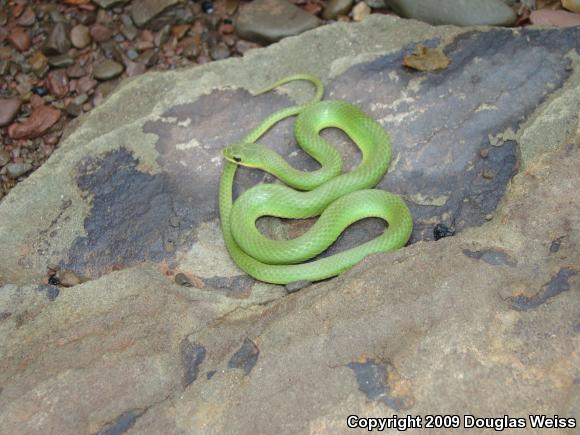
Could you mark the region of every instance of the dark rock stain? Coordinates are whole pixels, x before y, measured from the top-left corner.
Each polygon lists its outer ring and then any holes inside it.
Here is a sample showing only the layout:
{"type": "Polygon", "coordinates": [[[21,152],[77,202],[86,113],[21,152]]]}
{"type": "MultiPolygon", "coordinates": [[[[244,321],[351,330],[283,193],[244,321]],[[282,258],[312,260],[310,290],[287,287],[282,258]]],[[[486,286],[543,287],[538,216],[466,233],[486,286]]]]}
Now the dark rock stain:
{"type": "Polygon", "coordinates": [[[413,406],[413,401],[412,397],[406,395],[400,396],[395,396],[392,392],[389,378],[395,370],[390,363],[383,363],[370,359],[363,362],[353,362],[348,364],[348,367],[352,369],[356,377],[359,390],[365,394],[369,400],[379,401],[396,411],[400,411],[409,409],[413,406]]]}
{"type": "Polygon", "coordinates": [[[0,312],[0,321],[7,319],[12,316],[12,313],[10,312],[0,312]]]}
{"type": "Polygon", "coordinates": [[[504,265],[508,266],[513,267],[517,265],[517,261],[504,252],[499,250],[491,249],[480,250],[476,251],[472,251],[467,249],[463,249],[463,254],[471,258],[484,261],[484,262],[493,266],[497,266],[504,265]]]}
{"type": "Polygon", "coordinates": [[[236,351],[229,361],[228,366],[229,368],[242,369],[247,376],[251,371],[257,362],[260,353],[258,347],[251,340],[246,337],[242,345],[238,351],[236,351]]]}
{"type": "Polygon", "coordinates": [[[523,295],[517,296],[511,299],[511,308],[518,311],[524,311],[535,308],[543,304],[549,299],[554,297],[565,291],[570,290],[570,286],[569,279],[577,274],[576,270],[569,268],[561,268],[557,274],[546,284],[542,288],[536,295],[529,297],[523,295]]]}
{"type": "Polygon", "coordinates": [[[181,359],[184,370],[183,381],[184,387],[189,385],[196,380],[199,372],[199,369],[205,358],[206,354],[206,350],[204,346],[190,342],[187,338],[182,341],[180,347],[181,359]]]}
{"type": "Polygon", "coordinates": [[[60,290],[59,288],[53,285],[41,285],[36,289],[40,292],[45,292],[47,297],[49,301],[53,301],[59,296],[60,290]]]}
{"type": "Polygon", "coordinates": [[[116,420],[105,428],[99,431],[94,433],[93,435],[120,435],[125,433],[132,427],[133,427],[138,418],[146,412],[142,410],[132,410],[127,412],[126,412],[115,419],[116,420]]]}
{"type": "Polygon", "coordinates": [[[145,261],[163,262],[164,260],[171,264],[177,248],[190,246],[193,241],[193,213],[194,205],[179,196],[171,179],[164,174],[153,175],[137,170],[138,161],[126,150],[122,148],[104,155],[98,160],[90,158],[84,161],[78,169],[77,184],[87,197],[92,198],[90,212],[84,223],[86,235],[76,239],[68,253],[68,259],[60,263],[61,267],[92,278],[97,277],[105,273],[145,261]]]}

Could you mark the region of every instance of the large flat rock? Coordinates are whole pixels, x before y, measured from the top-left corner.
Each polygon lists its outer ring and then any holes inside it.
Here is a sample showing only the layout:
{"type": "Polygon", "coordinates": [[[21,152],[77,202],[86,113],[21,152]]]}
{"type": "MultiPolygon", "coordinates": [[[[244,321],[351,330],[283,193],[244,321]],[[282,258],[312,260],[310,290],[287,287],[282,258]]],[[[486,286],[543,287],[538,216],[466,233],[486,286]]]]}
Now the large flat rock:
{"type": "MultiPolygon", "coordinates": [[[[360,24],[329,25],[237,58],[178,72],[150,74],[132,79],[79,123],[48,162],[0,202],[0,410],[0,427],[8,433],[347,433],[346,416],[353,414],[369,416],[447,414],[526,417],[530,414],[552,414],[579,418],[578,359],[580,200],[578,109],[580,98],[580,62],[575,51],[580,29],[551,30],[433,27],[417,22],[374,16],[360,24]],[[236,269],[223,246],[217,212],[217,188],[224,145],[237,141],[271,112],[309,98],[309,86],[295,83],[275,92],[255,97],[250,93],[275,80],[295,72],[312,72],[324,79],[327,97],[357,103],[390,131],[394,149],[393,163],[379,187],[403,195],[413,213],[415,228],[410,245],[398,252],[372,256],[345,274],[286,296],[284,288],[256,282],[236,269]],[[449,68],[435,72],[411,71],[401,61],[418,44],[442,48],[451,61],[449,68]],[[48,266],[77,273],[86,282],[68,289],[47,284],[48,266]],[[439,223],[455,230],[457,235],[434,242],[433,230],[439,223]],[[177,285],[176,274],[191,281],[192,287],[177,285]]],[[[296,148],[290,120],[286,120],[262,138],[297,167],[312,169],[315,163],[296,148]]],[[[357,244],[381,232],[384,224],[369,219],[352,226],[325,255],[357,244]]],[[[272,237],[289,237],[304,231],[312,222],[288,223],[269,218],[262,226],[272,237]]],[[[360,157],[354,146],[338,131],[322,132],[337,145],[352,168],[360,157]]],[[[236,192],[270,179],[259,171],[239,170],[236,192]]]]}

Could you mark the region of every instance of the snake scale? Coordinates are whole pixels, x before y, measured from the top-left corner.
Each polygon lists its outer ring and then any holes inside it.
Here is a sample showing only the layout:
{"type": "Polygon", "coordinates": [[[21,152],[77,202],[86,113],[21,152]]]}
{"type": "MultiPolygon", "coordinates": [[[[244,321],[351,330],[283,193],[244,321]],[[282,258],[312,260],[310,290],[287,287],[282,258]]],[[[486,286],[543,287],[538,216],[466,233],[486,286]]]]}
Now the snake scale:
{"type": "Polygon", "coordinates": [[[391,159],[391,146],[389,136],[377,122],[359,108],[345,101],[321,101],[324,92],[322,81],[305,73],[284,78],[258,93],[264,93],[293,80],[305,80],[314,84],[317,93],[309,103],[280,110],[266,118],[239,143],[228,146],[224,151],[225,162],[219,188],[219,208],[224,241],[231,257],[240,269],[258,280],[276,284],[286,284],[298,281],[319,281],[339,274],[355,265],[370,254],[395,250],[405,245],[412,231],[412,217],[404,201],[398,196],[382,190],[372,189],[385,175],[391,159]],[[302,172],[292,167],[276,152],[257,142],[260,137],[280,120],[297,115],[294,128],[295,136],[300,146],[321,164],[321,168],[311,172],[302,172]],[[349,225],[368,216],[387,220],[388,227],[382,235],[360,245],[333,255],[312,261],[306,261],[326,250],[349,225]],[[320,216],[316,223],[303,235],[290,240],[271,240],[257,230],[256,221],[260,216],[275,216],[284,218],[301,219],[320,216]],[[337,149],[320,136],[320,131],[331,127],[338,128],[347,134],[363,153],[360,164],[350,172],[342,173],[342,159],[337,149]],[[288,185],[260,184],[247,190],[233,203],[233,182],[238,165],[262,169],[272,174],[288,185]]]}

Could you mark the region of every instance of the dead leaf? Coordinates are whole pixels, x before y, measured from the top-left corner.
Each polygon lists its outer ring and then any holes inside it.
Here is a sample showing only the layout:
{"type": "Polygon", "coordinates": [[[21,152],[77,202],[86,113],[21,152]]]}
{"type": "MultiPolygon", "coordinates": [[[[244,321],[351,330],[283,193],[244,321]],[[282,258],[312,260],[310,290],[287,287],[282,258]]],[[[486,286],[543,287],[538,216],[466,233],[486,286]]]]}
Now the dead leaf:
{"type": "Polygon", "coordinates": [[[450,60],[443,52],[440,48],[428,48],[420,44],[416,46],[416,47],[413,53],[407,56],[403,60],[403,65],[410,68],[422,71],[429,71],[445,69],[449,66],[450,60]]]}

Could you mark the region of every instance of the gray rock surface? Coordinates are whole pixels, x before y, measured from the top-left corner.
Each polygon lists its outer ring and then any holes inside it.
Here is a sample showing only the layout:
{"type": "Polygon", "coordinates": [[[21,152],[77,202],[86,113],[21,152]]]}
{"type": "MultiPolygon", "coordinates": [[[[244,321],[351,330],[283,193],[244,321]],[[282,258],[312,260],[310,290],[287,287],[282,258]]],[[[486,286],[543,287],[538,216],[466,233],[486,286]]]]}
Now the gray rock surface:
{"type": "Polygon", "coordinates": [[[285,0],[255,0],[240,7],[235,23],[236,31],[241,38],[255,42],[266,44],[278,41],[286,37],[297,35],[303,32],[314,28],[322,23],[319,19],[285,0]]]}
{"type": "MultiPolygon", "coordinates": [[[[442,27],[372,15],[361,24],[335,24],[235,58],[187,70],[143,75],[130,80],[94,110],[83,116],[48,162],[15,188],[0,202],[0,426],[5,433],[58,434],[99,433],[158,434],[353,433],[345,426],[348,414],[371,416],[446,414],[524,417],[541,414],[580,418],[578,407],[580,367],[578,348],[580,297],[579,135],[580,61],[574,49],[580,30],[497,29],[442,27]],[[414,243],[396,252],[372,256],[342,276],[289,293],[284,287],[259,284],[238,271],[224,250],[217,215],[217,190],[223,146],[240,138],[269,113],[310,97],[311,87],[298,83],[259,97],[250,94],[276,79],[300,71],[318,74],[327,85],[326,98],[346,99],[361,106],[391,133],[394,151],[390,172],[378,186],[405,196],[415,219],[414,243]],[[448,69],[431,73],[406,70],[400,62],[419,43],[440,46],[452,61],[448,69]],[[437,222],[456,226],[456,236],[432,242],[432,232],[437,222]],[[53,277],[79,276],[73,287],[58,286],[53,277]]],[[[289,119],[263,138],[299,168],[312,169],[315,165],[296,149],[289,119]]],[[[363,223],[342,236],[338,246],[349,247],[383,229],[374,222],[363,223]]],[[[356,164],[357,153],[343,136],[331,130],[323,135],[336,142],[347,159],[347,170],[356,164]]],[[[240,170],[237,193],[265,179],[258,171],[240,170]]],[[[310,222],[289,225],[272,221],[267,225],[275,234],[292,235],[304,230],[310,222]]]]}
{"type": "Polygon", "coordinates": [[[501,0],[482,0],[478,1],[464,0],[387,0],[387,4],[400,15],[404,17],[417,19],[423,21],[433,24],[451,24],[463,26],[478,25],[493,25],[504,26],[513,24],[516,19],[516,15],[514,11],[501,0]]]}

